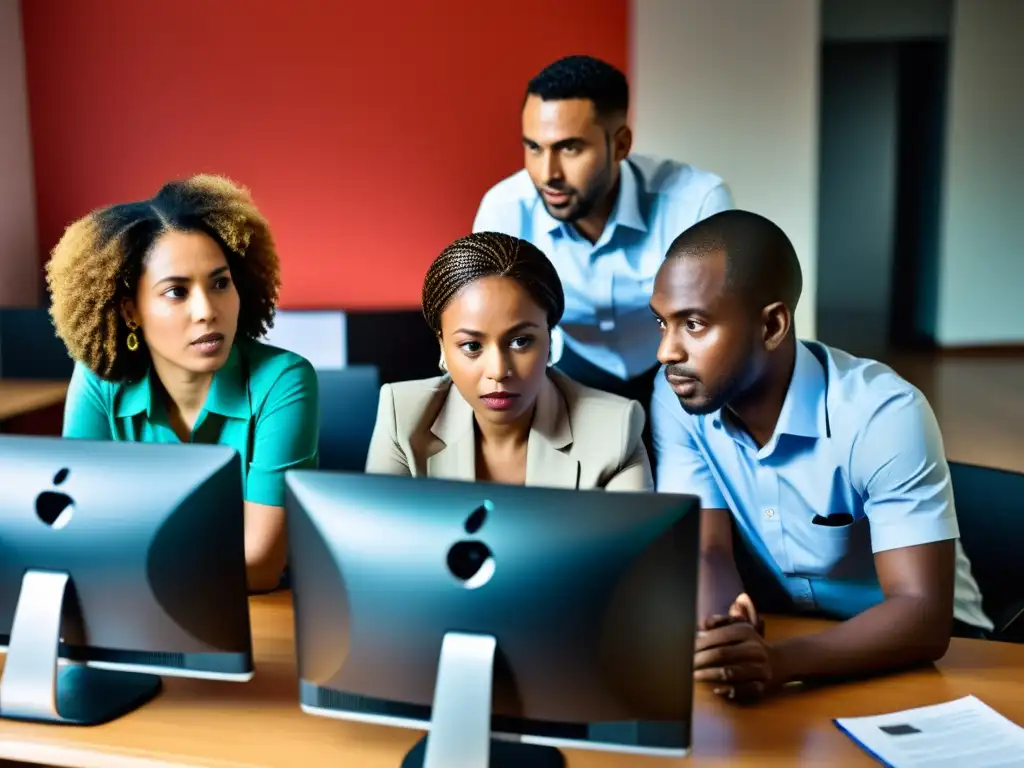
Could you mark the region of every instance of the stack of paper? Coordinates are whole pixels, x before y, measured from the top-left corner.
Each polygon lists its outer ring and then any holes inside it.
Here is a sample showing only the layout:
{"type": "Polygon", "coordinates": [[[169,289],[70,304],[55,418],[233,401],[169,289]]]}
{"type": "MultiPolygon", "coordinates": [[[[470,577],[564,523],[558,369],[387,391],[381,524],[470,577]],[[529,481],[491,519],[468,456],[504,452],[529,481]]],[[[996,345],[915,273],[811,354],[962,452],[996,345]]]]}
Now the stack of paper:
{"type": "Polygon", "coordinates": [[[1024,768],[1024,730],[995,711],[972,695],[946,703],[877,716],[835,719],[835,724],[871,754],[892,768],[1024,768]]]}

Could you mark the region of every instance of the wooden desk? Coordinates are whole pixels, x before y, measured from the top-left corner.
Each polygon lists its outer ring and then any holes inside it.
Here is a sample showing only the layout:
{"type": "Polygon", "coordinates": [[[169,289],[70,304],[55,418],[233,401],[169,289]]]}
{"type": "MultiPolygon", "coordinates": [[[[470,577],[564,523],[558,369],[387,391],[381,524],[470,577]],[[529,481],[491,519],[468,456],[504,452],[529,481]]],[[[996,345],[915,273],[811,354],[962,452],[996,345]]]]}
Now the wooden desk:
{"type": "MultiPolygon", "coordinates": [[[[238,684],[165,678],[165,688],[156,700],[116,722],[93,728],[71,728],[0,721],[0,759],[85,768],[134,768],[275,766],[332,765],[366,768],[398,768],[406,751],[420,738],[421,732],[357,724],[304,715],[298,707],[290,594],[279,594],[251,600],[257,672],[252,683],[238,684]]],[[[567,750],[570,768],[720,766],[877,765],[830,722],[832,717],[866,715],[941,702],[972,693],[1017,723],[1024,723],[1024,646],[955,639],[947,656],[933,669],[814,691],[791,691],[755,706],[742,707],[717,698],[702,686],[697,691],[694,725],[695,743],[691,759],[667,760],[567,750]]],[[[770,638],[810,632],[821,624],[807,620],[777,618],[768,622],[770,638]]]]}
{"type": "Polygon", "coordinates": [[[60,404],[64,401],[69,383],[69,381],[0,379],[0,421],[1,421],[60,404]]]}

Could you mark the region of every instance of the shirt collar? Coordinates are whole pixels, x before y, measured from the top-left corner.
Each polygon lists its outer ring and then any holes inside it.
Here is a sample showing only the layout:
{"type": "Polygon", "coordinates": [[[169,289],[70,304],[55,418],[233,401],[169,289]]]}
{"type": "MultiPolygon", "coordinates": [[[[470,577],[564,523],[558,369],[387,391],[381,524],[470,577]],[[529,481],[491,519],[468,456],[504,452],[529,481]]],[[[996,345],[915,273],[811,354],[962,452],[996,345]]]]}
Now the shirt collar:
{"type": "Polygon", "coordinates": [[[230,418],[247,419],[251,415],[246,378],[238,345],[234,344],[226,362],[214,375],[203,410],[230,418]]]}
{"type": "MultiPolygon", "coordinates": [[[[251,415],[248,400],[248,393],[239,348],[234,344],[224,365],[215,372],[203,407],[204,411],[230,418],[246,419],[251,415]]],[[[138,380],[125,385],[116,412],[118,418],[130,417],[144,412],[150,420],[154,414],[154,404],[152,374],[151,366],[144,377],[138,380]]]]}
{"type": "MultiPolygon", "coordinates": [[[[635,168],[627,159],[619,163],[620,179],[617,198],[606,225],[606,231],[619,225],[643,232],[649,231],[641,210],[640,199],[641,189],[635,168]]],[[[541,214],[545,219],[547,232],[552,233],[563,229],[564,223],[549,214],[538,191],[538,202],[541,214]]]]}
{"type": "Polygon", "coordinates": [[[627,160],[622,160],[620,164],[620,177],[619,194],[609,222],[624,226],[642,232],[647,232],[648,228],[640,206],[641,191],[640,183],[634,166],[627,160]]]}
{"type": "MultiPolygon", "coordinates": [[[[827,381],[823,364],[804,342],[797,341],[794,367],[789,386],[772,437],[762,450],[770,451],[780,434],[786,434],[800,437],[817,438],[823,435],[828,436],[827,414],[826,409],[827,381]]],[[[736,428],[724,408],[711,415],[712,425],[717,429],[722,429],[736,437],[736,428]]]]}
{"type": "Polygon", "coordinates": [[[148,418],[152,417],[152,404],[153,400],[151,394],[149,372],[142,378],[124,385],[115,413],[118,418],[130,417],[145,412],[148,418]]]}
{"type": "Polygon", "coordinates": [[[792,378],[777,423],[775,433],[814,438],[818,438],[823,434],[826,393],[826,376],[821,363],[803,342],[796,341],[796,356],[792,378]]]}

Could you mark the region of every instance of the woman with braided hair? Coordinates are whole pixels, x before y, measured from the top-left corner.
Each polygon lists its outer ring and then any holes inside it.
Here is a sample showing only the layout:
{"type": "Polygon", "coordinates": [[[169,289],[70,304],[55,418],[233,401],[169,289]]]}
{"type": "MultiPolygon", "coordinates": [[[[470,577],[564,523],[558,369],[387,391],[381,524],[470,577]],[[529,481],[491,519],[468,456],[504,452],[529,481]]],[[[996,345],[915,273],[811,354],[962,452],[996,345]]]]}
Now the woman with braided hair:
{"type": "Polygon", "coordinates": [[[245,190],[220,177],[202,175],[164,185],[152,199],[100,208],[71,225],[53,251],[47,269],[55,330],[76,362],[66,401],[63,432],[66,438],[164,443],[185,442],[222,444],[236,448],[241,458],[245,504],[245,548],[250,591],[266,591],[277,586],[285,564],[284,473],[287,469],[316,467],[318,456],[318,391],[315,370],[304,358],[257,342],[272,324],[280,283],[278,257],[269,227],[245,190]]]}
{"type": "Polygon", "coordinates": [[[422,293],[422,312],[439,341],[441,377],[383,385],[367,463],[367,472],[556,487],[637,491],[653,489],[649,460],[641,437],[646,417],[639,403],[578,384],[549,366],[550,333],[562,316],[565,298],[558,275],[548,258],[531,243],[503,234],[484,232],[461,238],[444,249],[427,271],[422,293]]]}

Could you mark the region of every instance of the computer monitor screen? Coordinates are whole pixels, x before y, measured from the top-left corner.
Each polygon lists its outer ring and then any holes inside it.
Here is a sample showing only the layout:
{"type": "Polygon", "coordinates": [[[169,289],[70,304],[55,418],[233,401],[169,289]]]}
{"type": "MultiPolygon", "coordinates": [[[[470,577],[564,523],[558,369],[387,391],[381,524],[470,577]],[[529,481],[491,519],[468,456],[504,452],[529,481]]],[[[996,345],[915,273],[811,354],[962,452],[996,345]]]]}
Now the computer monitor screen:
{"type": "Polygon", "coordinates": [[[242,480],[239,455],[231,448],[210,445],[121,443],[4,435],[0,439],[0,650],[8,651],[0,684],[0,716],[87,724],[114,718],[156,693],[161,675],[244,681],[252,678],[253,668],[246,582],[242,480]],[[56,665],[58,657],[73,663],[56,665]]]}
{"type": "MultiPolygon", "coordinates": [[[[288,522],[301,706],[307,713],[428,730],[427,756],[433,740],[461,751],[472,740],[473,718],[485,713],[480,728],[494,738],[555,747],[591,748],[669,756],[685,755],[690,743],[700,501],[695,496],[553,489],[431,479],[302,470],[286,474],[288,522]]],[[[471,765],[451,752],[449,764],[471,765]]]]}

